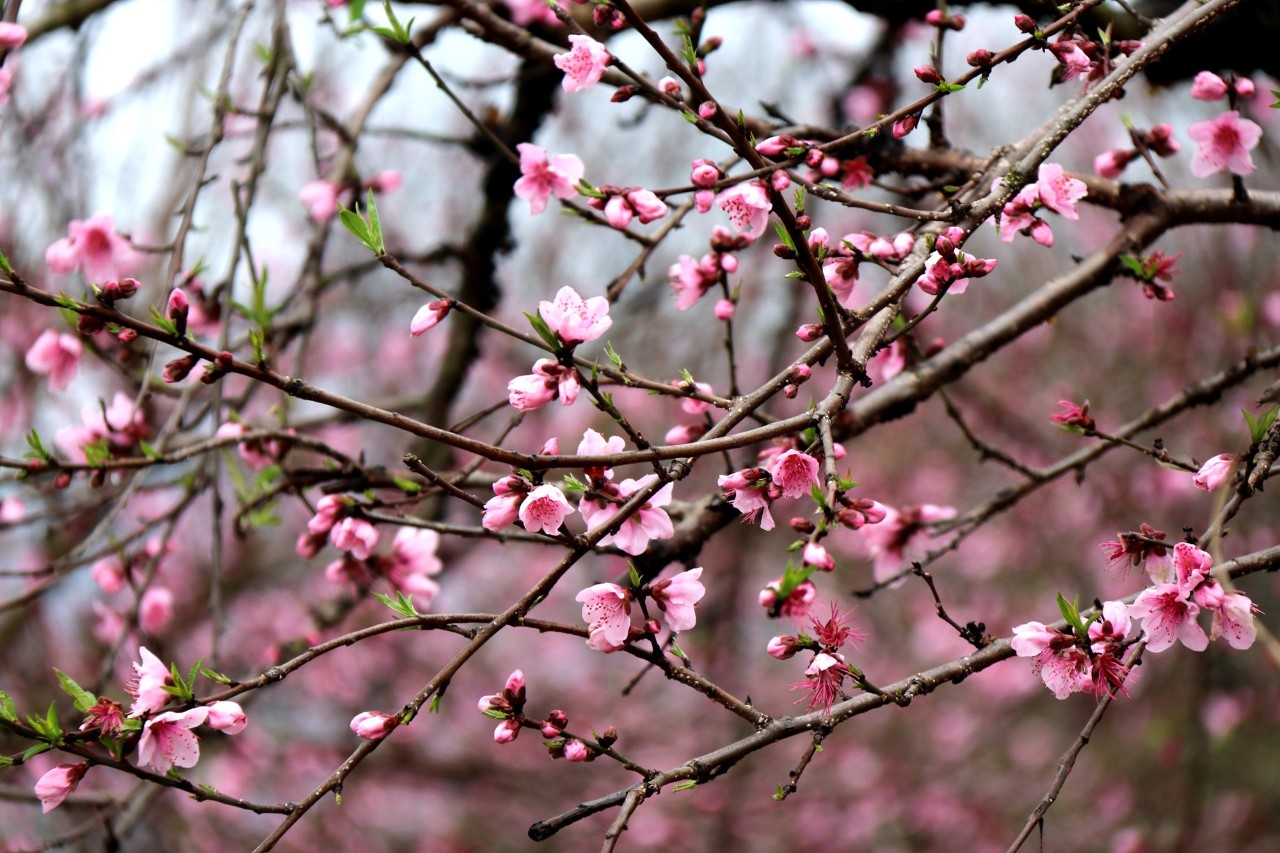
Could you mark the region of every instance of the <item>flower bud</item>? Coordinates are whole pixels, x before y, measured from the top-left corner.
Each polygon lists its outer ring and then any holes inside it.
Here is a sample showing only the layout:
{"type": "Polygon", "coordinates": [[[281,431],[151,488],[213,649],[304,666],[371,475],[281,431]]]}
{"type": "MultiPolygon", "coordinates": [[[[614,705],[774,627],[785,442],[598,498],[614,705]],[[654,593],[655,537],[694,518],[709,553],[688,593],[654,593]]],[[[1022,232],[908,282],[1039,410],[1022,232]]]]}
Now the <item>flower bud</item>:
{"type": "Polygon", "coordinates": [[[770,184],[777,192],[782,192],[791,186],[791,177],[787,172],[780,170],[774,172],[770,177],[770,184]]]}
{"type": "Polygon", "coordinates": [[[163,370],[162,377],[164,382],[171,384],[184,380],[199,361],[198,357],[194,355],[187,355],[167,363],[163,370]]]}
{"type": "Polygon", "coordinates": [[[186,332],[189,309],[189,302],[185,293],[179,288],[175,288],[169,296],[166,308],[166,316],[174,325],[179,336],[184,336],[186,332]]]}
{"type": "Polygon", "coordinates": [[[779,660],[786,660],[791,658],[799,651],[800,647],[797,643],[797,638],[792,635],[780,635],[772,638],[767,645],[767,651],[769,655],[779,660]]]}
{"type": "Polygon", "coordinates": [[[716,113],[718,108],[715,102],[711,101],[706,101],[698,106],[698,115],[705,120],[710,120],[716,113]]]}
{"type": "Polygon", "coordinates": [[[991,66],[994,59],[994,54],[989,50],[983,49],[979,49],[973,51],[967,55],[966,62],[971,66],[977,68],[987,68],[991,66]]]}
{"type": "Polygon", "coordinates": [[[911,114],[894,123],[892,129],[892,135],[897,139],[903,138],[915,130],[918,124],[919,118],[919,114],[911,114]]]}
{"type": "Polygon", "coordinates": [[[628,84],[618,87],[614,92],[610,99],[614,103],[622,103],[631,99],[639,90],[637,86],[628,84]]]}
{"type": "Polygon", "coordinates": [[[722,321],[727,321],[731,320],[735,312],[735,308],[734,303],[727,299],[721,298],[715,304],[714,310],[716,318],[722,321]]]}
{"type": "Polygon", "coordinates": [[[54,480],[54,488],[58,490],[64,490],[70,486],[72,481],[72,472],[60,471],[56,476],[54,480]]]}
{"type": "Polygon", "coordinates": [[[812,223],[811,217],[806,214],[802,214],[797,217],[797,224],[800,229],[805,230],[809,229],[811,227],[812,223]]]}
{"type": "Polygon", "coordinates": [[[99,332],[105,328],[105,323],[101,319],[83,314],[77,318],[77,330],[81,335],[90,336],[99,332]]]}
{"type": "Polygon", "coordinates": [[[785,260],[794,259],[796,255],[795,251],[784,244],[779,243],[774,245],[772,249],[773,254],[777,257],[785,260]]]}
{"type": "Polygon", "coordinates": [[[361,738],[370,741],[378,741],[384,738],[399,724],[399,720],[393,715],[377,711],[365,711],[353,718],[350,724],[351,730],[361,738]]]}
{"type": "Polygon", "coordinates": [[[680,83],[670,76],[666,76],[661,79],[658,84],[658,88],[665,94],[673,98],[681,98],[683,93],[680,83]]]}
{"type": "Polygon", "coordinates": [[[823,329],[821,325],[815,324],[804,324],[799,327],[796,332],[796,337],[805,342],[812,342],[818,340],[823,334],[823,329]]]}
{"type": "Polygon", "coordinates": [[[705,159],[694,160],[691,166],[691,181],[696,187],[708,188],[713,186],[720,179],[721,173],[719,168],[712,161],[705,159]]]}
{"type": "Polygon", "coordinates": [[[798,533],[805,535],[811,533],[816,529],[814,523],[805,518],[801,517],[792,517],[789,521],[789,526],[798,533]]]}
{"type": "Polygon", "coordinates": [[[133,342],[137,338],[138,334],[136,330],[128,328],[123,328],[117,335],[117,339],[122,343],[128,344],[133,342]]]}
{"type": "Polygon", "coordinates": [[[1029,35],[1034,34],[1038,28],[1034,19],[1025,14],[1017,14],[1014,19],[1015,26],[1022,32],[1029,35]]]}
{"type": "Polygon", "coordinates": [[[914,74],[920,81],[931,85],[935,85],[942,82],[943,78],[936,68],[929,66],[919,66],[913,69],[914,74]]]}
{"type": "Polygon", "coordinates": [[[563,751],[564,756],[568,761],[575,762],[581,762],[585,761],[589,758],[591,753],[585,744],[580,740],[575,738],[569,740],[564,744],[563,751]]]}
{"type": "Polygon", "coordinates": [[[613,726],[609,726],[600,735],[598,740],[603,747],[610,748],[618,740],[619,736],[617,729],[613,726]]]}

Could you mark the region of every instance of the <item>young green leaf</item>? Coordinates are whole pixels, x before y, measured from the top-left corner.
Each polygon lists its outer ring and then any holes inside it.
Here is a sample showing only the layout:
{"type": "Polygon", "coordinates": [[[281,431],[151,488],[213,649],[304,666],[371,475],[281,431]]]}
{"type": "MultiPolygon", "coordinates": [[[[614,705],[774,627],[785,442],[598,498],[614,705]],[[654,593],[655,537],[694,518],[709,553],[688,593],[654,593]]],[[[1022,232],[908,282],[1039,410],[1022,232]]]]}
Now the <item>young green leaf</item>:
{"type": "Polygon", "coordinates": [[[83,712],[97,702],[97,696],[85,690],[72,679],[56,667],[55,672],[61,687],[72,699],[77,710],[83,712]]]}

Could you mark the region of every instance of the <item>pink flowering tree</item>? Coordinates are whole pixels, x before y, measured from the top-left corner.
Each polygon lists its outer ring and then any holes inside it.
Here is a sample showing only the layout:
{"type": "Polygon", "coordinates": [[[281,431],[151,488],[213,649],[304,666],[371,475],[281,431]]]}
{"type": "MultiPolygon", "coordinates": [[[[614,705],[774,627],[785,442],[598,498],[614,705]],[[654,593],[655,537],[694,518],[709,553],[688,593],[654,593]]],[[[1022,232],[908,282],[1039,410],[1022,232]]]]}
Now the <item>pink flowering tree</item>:
{"type": "Polygon", "coordinates": [[[0,691],[0,825],[12,847],[400,850],[575,849],[1269,849],[1280,847],[1275,636],[1280,508],[1268,481],[1280,462],[1280,318],[1274,9],[1237,0],[1176,3],[772,3],[295,0],[272,4],[8,3],[0,4],[0,347],[0,611],[7,641],[0,691]]]}

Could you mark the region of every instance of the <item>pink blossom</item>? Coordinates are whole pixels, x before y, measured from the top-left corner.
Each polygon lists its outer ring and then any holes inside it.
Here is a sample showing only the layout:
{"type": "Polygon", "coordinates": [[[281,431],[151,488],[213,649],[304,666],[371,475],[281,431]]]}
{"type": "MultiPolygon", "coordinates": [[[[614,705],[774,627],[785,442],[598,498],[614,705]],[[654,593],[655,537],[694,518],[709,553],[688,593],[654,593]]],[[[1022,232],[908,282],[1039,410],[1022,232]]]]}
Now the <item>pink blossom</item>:
{"type": "Polygon", "coordinates": [[[1039,168],[1037,185],[1040,201],[1048,208],[1071,220],[1077,220],[1079,217],[1076,203],[1087,195],[1087,188],[1083,181],[1065,174],[1062,165],[1054,163],[1044,163],[1039,168]]]}
{"type": "Polygon", "coordinates": [[[1116,179],[1121,175],[1127,166],[1136,156],[1136,152],[1116,149],[1103,152],[1095,157],[1093,163],[1094,171],[1101,177],[1109,179],[1116,179]]]}
{"type": "Polygon", "coordinates": [[[735,306],[733,302],[727,299],[720,299],[716,301],[714,308],[714,313],[717,318],[722,321],[728,321],[733,318],[735,311],[735,306]]]}
{"type": "Polygon", "coordinates": [[[806,544],[803,550],[803,561],[805,565],[811,566],[821,571],[833,571],[835,567],[835,562],[825,547],[819,543],[811,542],[806,544]]]}
{"type": "Polygon", "coordinates": [[[0,21],[0,50],[10,50],[22,46],[27,39],[28,33],[25,27],[17,23],[0,21]]]}
{"type": "Polygon", "coordinates": [[[223,700],[209,703],[208,710],[207,725],[214,730],[222,731],[229,735],[235,735],[243,731],[247,724],[247,717],[239,704],[232,701],[223,700]]]}
{"type": "Polygon", "coordinates": [[[805,672],[806,680],[791,685],[791,690],[805,690],[809,692],[807,710],[811,711],[821,706],[828,713],[832,704],[843,696],[842,687],[845,677],[852,674],[842,655],[824,652],[818,652],[805,672]]]}
{"type": "Polygon", "coordinates": [[[365,186],[375,192],[384,194],[393,192],[403,185],[403,178],[400,172],[393,170],[385,170],[378,173],[372,178],[365,182],[365,186]]]}
{"type": "Polygon", "coordinates": [[[669,209],[652,191],[638,188],[633,188],[610,195],[604,206],[605,219],[613,228],[622,229],[627,227],[634,216],[638,216],[642,225],[665,217],[669,209]]]}
{"type": "Polygon", "coordinates": [[[519,509],[519,517],[526,530],[532,533],[543,532],[549,535],[557,535],[564,520],[573,510],[563,493],[558,487],[550,484],[542,484],[529,493],[519,509]]]}
{"type": "Polygon", "coordinates": [[[16,524],[22,521],[26,516],[26,510],[21,498],[9,496],[0,500],[0,525],[16,524]]]}
{"type": "Polygon", "coordinates": [[[1074,642],[1074,638],[1046,626],[1042,623],[1034,621],[1015,626],[1013,630],[1014,635],[1011,641],[1011,646],[1017,656],[1028,657],[1035,657],[1055,644],[1061,645],[1070,642],[1074,642]]]}
{"type": "MultiPolygon", "coordinates": [[[[638,555],[644,552],[650,539],[667,539],[674,535],[674,528],[668,515],[661,507],[667,506],[671,498],[673,483],[667,483],[652,496],[642,507],[621,523],[616,533],[612,533],[599,540],[601,545],[615,544],[619,549],[629,554],[638,555]]],[[[638,480],[626,479],[615,485],[610,485],[606,492],[612,501],[584,496],[579,507],[589,531],[596,531],[611,521],[621,503],[629,499],[632,495],[656,482],[657,474],[650,474],[638,480]]]]}
{"type": "Polygon", "coordinates": [[[768,193],[764,186],[758,182],[753,181],[736,185],[721,192],[717,197],[716,204],[729,215],[731,224],[737,233],[746,235],[753,240],[762,236],[767,231],[769,216],[772,208],[768,193]]]}
{"type": "Polygon", "coordinates": [[[509,9],[512,22],[521,27],[527,27],[533,24],[539,24],[547,26],[556,26],[560,23],[553,10],[544,0],[502,0],[503,4],[509,9]]]}
{"type": "Polygon", "coordinates": [[[396,716],[377,711],[364,711],[354,717],[349,724],[351,731],[363,739],[369,741],[379,741],[386,737],[400,722],[396,716]]]}
{"type": "Polygon", "coordinates": [[[424,305],[418,310],[412,319],[410,329],[411,336],[416,337],[421,335],[436,325],[447,316],[451,309],[453,304],[450,300],[435,300],[424,305]]]}
{"type": "Polygon", "coordinates": [[[1193,481],[1194,487],[1207,491],[1212,491],[1225,483],[1229,478],[1235,466],[1236,456],[1229,454],[1220,454],[1208,460],[1194,476],[1193,481]]]}
{"type": "Polygon", "coordinates": [[[138,610],[138,616],[139,626],[145,634],[158,635],[164,631],[171,621],[173,609],[173,593],[165,587],[153,585],[147,589],[140,599],[138,610]]]}
{"type": "Polygon", "coordinates": [[[1196,621],[1200,607],[1189,599],[1189,591],[1178,584],[1165,583],[1143,591],[1129,607],[1130,615],[1143,620],[1143,634],[1151,652],[1165,651],[1177,641],[1194,651],[1202,651],[1208,646],[1208,637],[1196,621]]]}
{"type": "Polygon", "coordinates": [[[46,251],[46,263],[52,273],[67,273],[79,268],[90,282],[99,283],[120,279],[137,265],[138,257],[128,240],[116,233],[111,215],[99,214],[87,220],[72,220],[68,227],[68,236],[50,245],[46,251]]]}
{"type": "Polygon", "coordinates": [[[572,287],[566,286],[559,290],[553,302],[543,301],[539,302],[539,313],[550,329],[558,335],[561,341],[570,346],[597,339],[612,326],[612,319],[608,317],[609,301],[603,296],[592,297],[584,300],[572,287]]]}
{"type": "Polygon", "coordinates": [[[949,507],[926,504],[918,507],[904,507],[901,511],[889,506],[884,506],[885,518],[879,523],[860,528],[868,544],[873,561],[873,576],[877,582],[886,581],[906,563],[919,559],[925,555],[929,525],[956,517],[956,509],[949,507]]]}
{"type": "Polygon", "coordinates": [[[416,573],[430,575],[438,574],[443,569],[443,564],[437,555],[440,537],[436,531],[424,528],[402,527],[393,541],[391,552],[387,559],[396,566],[392,571],[399,574],[416,573]]]}
{"type": "Polygon", "coordinates": [[[1193,98],[1205,101],[1214,101],[1222,98],[1227,94],[1228,88],[1226,83],[1220,76],[1208,71],[1203,71],[1198,73],[1194,79],[1190,93],[1193,98]]]}
{"type": "Polygon", "coordinates": [[[1089,624],[1088,633],[1093,652],[1101,653],[1105,650],[1101,646],[1110,643],[1122,643],[1128,635],[1130,628],[1130,615],[1127,605],[1119,601],[1107,601],[1102,606],[1102,618],[1089,624]]]}
{"type": "Polygon", "coordinates": [[[199,740],[190,730],[206,722],[210,709],[203,707],[197,707],[183,712],[168,712],[160,714],[146,721],[137,749],[137,758],[139,766],[148,767],[160,774],[166,774],[174,766],[188,768],[195,766],[199,759],[199,740]]]}
{"type": "Polygon", "coordinates": [[[798,622],[809,616],[812,605],[817,595],[816,586],[809,580],[802,581],[794,586],[784,599],[780,596],[785,577],[779,577],[772,581],[762,589],[758,596],[758,603],[769,611],[771,616],[786,616],[798,622]]]}
{"type": "Polygon", "coordinates": [[[818,462],[814,457],[794,449],[788,449],[770,459],[767,469],[773,481],[781,490],[784,497],[800,497],[808,495],[811,489],[818,481],[818,462]]]}
{"type": "Polygon", "coordinates": [[[39,336],[26,353],[25,362],[31,372],[48,375],[48,387],[51,392],[63,391],[67,388],[77,372],[83,351],[83,347],[77,338],[68,334],[60,334],[49,328],[39,336]]]}
{"type": "Polygon", "coordinates": [[[309,218],[315,223],[325,223],[332,219],[337,213],[339,206],[338,196],[343,189],[338,185],[326,180],[318,180],[307,184],[299,190],[297,197],[307,208],[309,218]]]}
{"type": "Polygon", "coordinates": [[[1257,609],[1248,597],[1241,593],[1233,591],[1224,596],[1219,607],[1214,610],[1210,634],[1212,640],[1224,635],[1231,647],[1242,650],[1250,648],[1256,639],[1257,631],[1253,616],[1257,609]]]}
{"type": "Polygon", "coordinates": [[[1249,153],[1258,143],[1262,134],[1262,128],[1250,120],[1240,118],[1238,111],[1225,112],[1215,119],[1194,123],[1188,129],[1188,136],[1198,144],[1198,148],[1192,159],[1190,168],[1194,177],[1203,178],[1226,171],[1243,176],[1253,173],[1255,166],[1249,153]]]}
{"type": "Polygon", "coordinates": [[[600,583],[587,588],[579,592],[575,600],[583,604],[582,617],[587,624],[590,633],[588,644],[591,648],[606,652],[616,651],[626,646],[631,626],[630,615],[632,594],[630,590],[613,583],[600,583]]]}
{"type": "Polygon", "coordinates": [[[586,745],[581,740],[574,738],[567,739],[563,747],[563,753],[566,760],[573,762],[582,762],[587,760],[591,754],[586,745]]]}
{"type": "Polygon", "coordinates": [[[519,477],[508,476],[499,479],[492,486],[495,496],[487,501],[483,508],[482,525],[485,529],[494,531],[502,529],[513,524],[519,515],[519,508],[529,490],[529,484],[519,477]]]}
{"type": "Polygon", "coordinates": [[[575,185],[582,179],[584,172],[583,162],[574,154],[553,155],[549,158],[545,149],[528,143],[520,143],[518,147],[522,177],[517,180],[514,186],[515,195],[520,198],[529,201],[532,215],[543,213],[550,195],[554,195],[560,199],[571,199],[577,195],[575,185]]]}
{"type": "Polygon", "coordinates": [[[583,35],[570,35],[571,52],[553,56],[554,65],[566,73],[561,83],[565,92],[572,92],[588,88],[598,83],[612,58],[603,45],[591,37],[583,35]]]}
{"type": "Polygon", "coordinates": [[[1073,693],[1087,689],[1090,685],[1090,660],[1087,654],[1075,644],[1059,649],[1047,649],[1040,653],[1033,664],[1033,671],[1054,694],[1057,699],[1065,699],[1073,693]]]}
{"type": "Polygon", "coordinates": [[[692,161],[690,179],[692,184],[697,187],[706,188],[712,187],[720,180],[721,172],[718,166],[710,160],[704,159],[692,161]]]}
{"type": "Polygon", "coordinates": [[[770,482],[760,468],[750,468],[727,475],[721,475],[718,479],[718,484],[724,492],[723,498],[729,501],[743,516],[743,521],[750,523],[758,520],[761,529],[765,531],[772,530],[775,524],[770,509],[772,499],[770,495],[770,482]]]}
{"type": "Polygon", "coordinates": [[[517,719],[512,718],[501,721],[495,729],[493,737],[495,742],[500,745],[514,741],[517,737],[521,728],[521,722],[517,719]]]}
{"type": "Polygon", "coordinates": [[[779,660],[787,660],[793,657],[801,648],[797,637],[793,635],[780,635],[772,638],[767,645],[766,651],[772,657],[779,660]]]}
{"type": "Polygon", "coordinates": [[[676,310],[684,311],[691,307],[711,288],[719,282],[725,270],[724,260],[733,256],[716,253],[707,253],[699,262],[690,256],[684,255],[668,269],[669,285],[676,291],[676,310]]]}
{"type": "Polygon", "coordinates": [[[326,495],[317,502],[315,515],[308,521],[307,529],[310,534],[317,535],[323,535],[328,533],[347,510],[350,501],[338,495],[326,495]]]}
{"type": "Polygon", "coordinates": [[[703,570],[699,567],[679,573],[669,578],[655,581],[650,588],[653,599],[664,615],[664,619],[669,629],[674,632],[686,631],[693,628],[696,622],[695,605],[705,596],[705,589],[699,580],[703,570]]]}
{"type": "Polygon", "coordinates": [[[378,528],[366,520],[348,516],[339,521],[330,531],[330,540],[335,548],[348,552],[357,560],[367,559],[379,540],[378,528]]]}
{"type": "Polygon", "coordinates": [[[132,663],[133,674],[126,686],[126,692],[135,697],[129,716],[134,719],[158,710],[173,697],[165,688],[173,685],[170,669],[145,647],[139,647],[140,662],[132,663]]]}
{"type": "Polygon", "coordinates": [[[543,358],[536,361],[533,366],[533,373],[513,378],[508,384],[508,402],[514,407],[522,411],[533,411],[559,397],[562,405],[568,406],[574,402],[580,389],[580,384],[575,370],[550,359],[543,358]]]}
{"type": "MultiPolygon", "coordinates": [[[[575,453],[580,456],[602,456],[620,453],[625,449],[625,442],[620,436],[610,436],[607,440],[598,432],[593,429],[586,429],[575,453]]],[[[594,479],[613,480],[613,472],[611,468],[599,466],[584,468],[588,476],[594,479]]]]}
{"type": "Polygon", "coordinates": [[[87,762],[76,764],[64,764],[56,766],[42,775],[35,785],[34,792],[42,804],[42,812],[46,814],[61,804],[76,788],[91,765],[87,762]]]}
{"type": "Polygon", "coordinates": [[[1186,591],[1192,591],[1208,578],[1212,565],[1212,557],[1205,551],[1186,542],[1181,542],[1174,546],[1172,565],[1174,575],[1173,582],[1186,591]]]}

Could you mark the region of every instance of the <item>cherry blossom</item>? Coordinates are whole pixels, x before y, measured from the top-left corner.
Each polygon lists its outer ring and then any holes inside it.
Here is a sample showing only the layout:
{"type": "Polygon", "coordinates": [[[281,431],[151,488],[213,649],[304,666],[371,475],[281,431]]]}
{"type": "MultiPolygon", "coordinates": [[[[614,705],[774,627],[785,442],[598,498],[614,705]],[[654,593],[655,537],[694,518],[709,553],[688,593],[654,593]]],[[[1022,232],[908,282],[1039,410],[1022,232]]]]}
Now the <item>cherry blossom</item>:
{"type": "Polygon", "coordinates": [[[695,604],[705,596],[705,587],[699,581],[703,569],[699,567],[679,573],[669,578],[658,580],[651,585],[650,591],[654,601],[663,615],[668,628],[674,632],[687,631],[696,625],[695,604]]]}
{"type": "Polygon", "coordinates": [[[395,589],[415,596],[415,606],[422,608],[429,606],[439,591],[439,585],[430,578],[442,571],[443,565],[436,552],[439,544],[439,535],[436,531],[422,528],[402,527],[394,538],[390,554],[378,560],[378,566],[388,581],[395,589]]]}
{"type": "Polygon", "coordinates": [[[188,768],[195,766],[199,759],[199,739],[190,730],[206,722],[209,712],[207,707],[196,707],[183,712],[168,712],[160,714],[146,721],[137,749],[137,759],[140,766],[148,767],[160,774],[166,774],[174,766],[188,768]]]}
{"type": "Polygon", "coordinates": [[[553,195],[560,199],[571,199],[577,196],[575,187],[584,175],[584,165],[576,155],[568,154],[548,156],[546,150],[530,143],[520,143],[517,147],[519,154],[522,177],[515,182],[514,191],[517,197],[529,201],[532,215],[537,215],[545,210],[549,197],[553,195]]]}
{"type": "MultiPolygon", "coordinates": [[[[600,540],[601,545],[615,544],[618,548],[631,555],[638,555],[644,552],[650,539],[667,539],[674,535],[674,529],[668,514],[662,509],[671,499],[673,484],[669,482],[661,488],[638,510],[621,523],[617,532],[609,534],[600,540]]],[[[584,495],[579,507],[589,531],[597,530],[612,519],[620,505],[636,493],[656,482],[657,474],[650,474],[638,480],[626,479],[605,489],[609,500],[584,495]]]]}
{"type": "Polygon", "coordinates": [[[758,239],[765,233],[772,208],[768,193],[762,184],[753,181],[739,184],[722,191],[716,198],[717,205],[729,215],[731,224],[737,233],[744,234],[752,240],[758,239]]]}
{"type": "Polygon", "coordinates": [[[1224,635],[1229,645],[1234,648],[1242,650],[1250,648],[1256,639],[1257,631],[1253,615],[1258,609],[1245,594],[1233,591],[1222,597],[1220,604],[1214,611],[1210,633],[1210,640],[1224,635]]]}
{"type": "Polygon", "coordinates": [[[884,506],[885,517],[880,523],[863,527],[861,531],[869,547],[873,563],[873,576],[878,583],[888,580],[906,563],[920,559],[925,553],[929,525],[954,518],[957,512],[954,508],[928,504],[917,507],[904,507],[901,511],[889,506],[884,506]]]}
{"type": "Polygon", "coordinates": [[[1195,76],[1190,92],[1191,97],[1199,100],[1210,101],[1221,99],[1227,94],[1228,88],[1227,84],[1220,76],[1208,71],[1202,71],[1195,76]]]}
{"type": "Polygon", "coordinates": [[[1199,146],[1191,161],[1190,170],[1195,177],[1202,178],[1226,171],[1242,176],[1251,175],[1256,168],[1249,152],[1257,146],[1262,134],[1262,127],[1250,120],[1241,118],[1238,111],[1225,112],[1215,119],[1193,123],[1188,129],[1187,134],[1199,146]]]}
{"type": "Polygon", "coordinates": [[[367,559],[380,538],[377,528],[366,520],[348,516],[333,526],[329,533],[331,542],[336,549],[349,552],[357,560],[367,559]]]}
{"type": "Polygon", "coordinates": [[[247,724],[247,718],[241,706],[236,702],[224,700],[209,703],[206,723],[211,728],[218,731],[222,731],[229,735],[235,735],[243,731],[247,724]]]}
{"type": "Polygon", "coordinates": [[[1166,583],[1157,585],[1142,592],[1129,607],[1130,615],[1143,620],[1143,635],[1151,652],[1162,652],[1178,641],[1193,651],[1202,651],[1207,647],[1209,639],[1196,620],[1201,608],[1190,599],[1190,591],[1177,583],[1166,583]]]}
{"type": "Polygon", "coordinates": [[[800,497],[808,495],[812,487],[817,484],[819,464],[814,457],[794,449],[788,449],[774,456],[769,462],[767,469],[773,481],[780,489],[783,497],[800,497]]]}
{"type": "Polygon", "coordinates": [[[61,804],[76,788],[91,765],[87,762],[76,764],[64,764],[56,766],[42,775],[35,785],[34,792],[42,805],[42,813],[46,814],[61,804]]]}
{"type": "Polygon", "coordinates": [[[173,685],[170,670],[163,662],[145,647],[139,647],[140,661],[132,663],[133,675],[126,685],[126,691],[136,699],[132,704],[129,716],[135,718],[155,712],[168,703],[172,696],[165,688],[173,685]]]}
{"type": "Polygon", "coordinates": [[[509,381],[507,388],[509,404],[522,411],[533,411],[558,398],[562,405],[568,406],[574,402],[580,389],[580,384],[576,371],[551,359],[541,358],[533,364],[533,373],[516,377],[509,381]]]}
{"type": "MultiPolygon", "coordinates": [[[[841,654],[836,653],[818,652],[805,672],[806,680],[791,685],[791,690],[805,690],[809,692],[806,710],[811,711],[821,706],[825,712],[829,712],[832,704],[843,697],[842,687],[844,679],[852,673],[841,654]]],[[[798,702],[805,701],[802,697],[798,702]]]]}
{"type": "Polygon", "coordinates": [[[361,738],[368,741],[379,741],[386,737],[399,723],[399,719],[394,715],[378,711],[364,711],[354,717],[349,724],[351,731],[361,738]]]}
{"type": "Polygon", "coordinates": [[[1065,174],[1062,165],[1054,163],[1044,163],[1039,167],[1037,185],[1040,200],[1045,206],[1070,220],[1079,220],[1077,202],[1087,196],[1087,188],[1083,181],[1065,174]]]}
{"type": "Polygon", "coordinates": [[[46,264],[53,273],[68,273],[79,268],[90,282],[102,283],[119,279],[137,266],[139,259],[128,240],[116,233],[111,215],[99,214],[87,220],[72,220],[68,227],[68,236],[50,245],[46,251],[46,264]]]}
{"type": "Polygon", "coordinates": [[[519,517],[526,530],[533,533],[543,532],[549,535],[557,535],[564,520],[573,510],[563,493],[558,487],[550,484],[542,484],[529,493],[521,505],[519,511],[519,517]]]}
{"type": "MultiPolygon", "coordinates": [[[[605,219],[613,227],[619,229],[627,228],[634,216],[644,225],[665,217],[668,212],[667,206],[652,191],[640,188],[631,188],[619,193],[611,194],[604,204],[605,219]]],[[[592,206],[597,206],[599,199],[591,199],[592,206]]]]}
{"type": "Polygon", "coordinates": [[[785,597],[780,596],[786,577],[779,577],[772,581],[762,589],[758,596],[759,604],[769,610],[770,615],[785,616],[798,622],[808,617],[813,603],[817,595],[817,588],[810,580],[805,580],[795,585],[785,597]]]}
{"type": "Polygon", "coordinates": [[[565,92],[573,92],[588,88],[599,82],[612,57],[601,43],[587,35],[569,35],[571,50],[567,53],[557,54],[553,57],[554,65],[566,73],[561,83],[565,92]]]}
{"type": "Polygon", "coordinates": [[[83,347],[77,338],[66,333],[60,334],[49,328],[41,334],[26,353],[25,362],[31,372],[48,375],[48,388],[52,392],[65,390],[70,384],[77,372],[83,352],[83,347]]]}
{"type": "Polygon", "coordinates": [[[724,492],[723,498],[728,501],[743,515],[743,521],[749,523],[758,522],[762,530],[767,531],[774,529],[775,523],[770,511],[770,505],[773,499],[780,496],[780,492],[774,489],[775,494],[771,494],[771,482],[761,468],[750,468],[727,475],[721,475],[718,479],[718,484],[724,492]]]}
{"type": "Polygon", "coordinates": [[[558,335],[561,341],[570,346],[600,338],[612,325],[612,319],[608,316],[609,308],[608,300],[602,296],[591,297],[585,300],[571,287],[565,286],[558,291],[554,301],[540,301],[539,313],[550,329],[558,335]]]}
{"type": "Polygon", "coordinates": [[[1193,483],[1195,487],[1206,491],[1211,491],[1223,485],[1229,478],[1234,468],[1236,461],[1236,456],[1229,454],[1220,454],[1209,459],[1204,464],[1193,477],[1193,483]]]}
{"type": "Polygon", "coordinates": [[[519,508],[530,489],[530,484],[519,477],[509,476],[498,479],[492,486],[495,496],[486,502],[483,509],[482,526],[488,530],[500,530],[514,523],[519,516],[519,508]]]}
{"type": "Polygon", "coordinates": [[[575,600],[583,604],[582,617],[588,626],[589,634],[588,644],[591,648],[606,652],[618,651],[626,645],[631,627],[630,613],[632,600],[632,594],[630,590],[613,583],[600,583],[587,588],[579,592],[575,600]]]}

